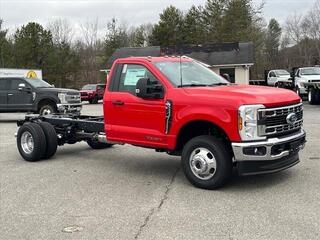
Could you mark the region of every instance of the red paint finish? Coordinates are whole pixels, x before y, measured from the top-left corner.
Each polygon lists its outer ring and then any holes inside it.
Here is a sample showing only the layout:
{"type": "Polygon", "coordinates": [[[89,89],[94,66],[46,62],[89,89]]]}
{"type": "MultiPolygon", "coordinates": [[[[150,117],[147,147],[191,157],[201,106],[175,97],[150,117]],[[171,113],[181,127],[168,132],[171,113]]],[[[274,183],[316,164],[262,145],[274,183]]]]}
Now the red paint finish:
{"type": "MultiPolygon", "coordinates": [[[[262,104],[268,107],[273,107],[299,103],[300,99],[295,93],[289,90],[258,86],[238,85],[210,87],[188,87],[180,88],[174,87],[158,69],[153,64],[153,62],[166,61],[180,61],[180,58],[160,57],[152,58],[140,57],[138,58],[126,58],[116,60],[110,72],[104,97],[104,107],[105,129],[107,134],[108,140],[155,148],[174,149],[179,132],[184,125],[191,122],[200,120],[210,122],[221,128],[227,135],[232,142],[237,142],[241,141],[238,131],[238,109],[241,105],[262,104]],[[130,93],[124,92],[109,92],[109,87],[116,64],[140,64],[144,66],[162,83],[165,90],[164,98],[159,100],[145,100],[137,97],[130,93]],[[166,100],[171,100],[173,105],[172,127],[167,135],[165,132],[165,104],[166,100]],[[124,105],[115,105],[114,102],[122,102],[124,105]]],[[[182,58],[182,61],[190,61],[192,60],[182,58]]]]}

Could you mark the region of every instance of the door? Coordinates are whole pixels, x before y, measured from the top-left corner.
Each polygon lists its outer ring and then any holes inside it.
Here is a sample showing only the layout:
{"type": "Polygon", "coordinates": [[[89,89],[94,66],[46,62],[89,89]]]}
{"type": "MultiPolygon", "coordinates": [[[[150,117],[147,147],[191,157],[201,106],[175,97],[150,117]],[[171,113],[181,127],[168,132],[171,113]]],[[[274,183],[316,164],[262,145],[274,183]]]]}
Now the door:
{"type": "Polygon", "coordinates": [[[7,86],[8,82],[7,79],[3,78],[0,78],[0,111],[5,111],[7,108],[7,102],[8,88],[8,84],[7,86]]]}
{"type": "Polygon", "coordinates": [[[10,79],[9,84],[8,96],[7,101],[7,106],[8,110],[26,111],[31,110],[32,110],[33,100],[33,95],[31,90],[31,86],[23,79],[22,79],[16,78],[18,79],[10,79]],[[18,89],[20,83],[24,83],[26,87],[25,89],[21,90],[18,89]],[[29,90],[26,89],[29,88],[29,90]]]}
{"type": "Polygon", "coordinates": [[[106,96],[105,104],[107,104],[105,113],[107,124],[109,124],[110,129],[107,133],[107,138],[110,140],[130,143],[147,146],[158,146],[156,147],[166,146],[165,125],[165,99],[146,99],[138,98],[135,93],[136,85],[137,81],[141,78],[147,77],[151,80],[160,82],[145,66],[137,64],[124,64],[119,71],[118,77],[112,79],[113,83],[113,91],[107,93],[106,96]]]}

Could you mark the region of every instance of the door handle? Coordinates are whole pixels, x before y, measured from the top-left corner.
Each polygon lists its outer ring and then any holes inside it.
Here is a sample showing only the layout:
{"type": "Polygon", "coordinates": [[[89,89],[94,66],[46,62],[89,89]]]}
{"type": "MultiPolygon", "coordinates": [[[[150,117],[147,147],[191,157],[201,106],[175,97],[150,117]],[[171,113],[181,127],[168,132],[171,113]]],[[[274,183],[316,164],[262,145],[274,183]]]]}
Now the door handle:
{"type": "Polygon", "coordinates": [[[124,102],[122,101],[112,101],[112,104],[115,105],[124,105],[124,102]]]}
{"type": "Polygon", "coordinates": [[[11,93],[9,93],[8,96],[13,96],[13,94],[11,93]]]}

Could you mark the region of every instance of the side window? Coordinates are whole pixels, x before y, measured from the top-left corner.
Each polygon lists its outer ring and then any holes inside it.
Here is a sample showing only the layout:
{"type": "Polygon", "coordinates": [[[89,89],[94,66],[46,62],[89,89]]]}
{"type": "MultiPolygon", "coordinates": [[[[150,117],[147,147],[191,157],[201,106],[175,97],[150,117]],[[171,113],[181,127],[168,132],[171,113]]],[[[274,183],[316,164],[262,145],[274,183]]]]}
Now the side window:
{"type": "Polygon", "coordinates": [[[27,85],[22,79],[13,79],[11,80],[10,81],[10,88],[8,89],[13,90],[18,90],[18,85],[21,83],[25,83],[27,85]]]}
{"type": "Polygon", "coordinates": [[[299,76],[300,74],[300,70],[297,70],[296,72],[296,76],[299,76]]]}
{"type": "Polygon", "coordinates": [[[270,77],[276,77],[276,76],[275,72],[270,72],[270,77]]]}
{"type": "Polygon", "coordinates": [[[135,64],[124,64],[122,70],[120,77],[119,88],[119,92],[129,92],[135,95],[135,92],[136,84],[140,78],[150,78],[151,81],[158,81],[154,75],[145,67],[141,65],[135,64]]]}
{"type": "Polygon", "coordinates": [[[3,90],[7,90],[7,79],[0,79],[0,91],[3,90]]]}

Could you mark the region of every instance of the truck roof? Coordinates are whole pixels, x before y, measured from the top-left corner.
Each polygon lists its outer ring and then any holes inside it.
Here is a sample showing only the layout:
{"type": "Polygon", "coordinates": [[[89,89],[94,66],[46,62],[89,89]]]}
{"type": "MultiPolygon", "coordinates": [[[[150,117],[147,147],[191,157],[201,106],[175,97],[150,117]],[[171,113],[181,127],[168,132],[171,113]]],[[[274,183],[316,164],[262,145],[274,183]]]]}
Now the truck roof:
{"type": "Polygon", "coordinates": [[[141,60],[151,62],[167,62],[165,61],[174,62],[178,62],[180,61],[185,62],[189,62],[193,60],[193,59],[190,58],[185,56],[166,56],[158,57],[144,56],[140,56],[138,57],[134,57],[120,58],[115,61],[129,61],[133,59],[137,60],[141,60]]]}

